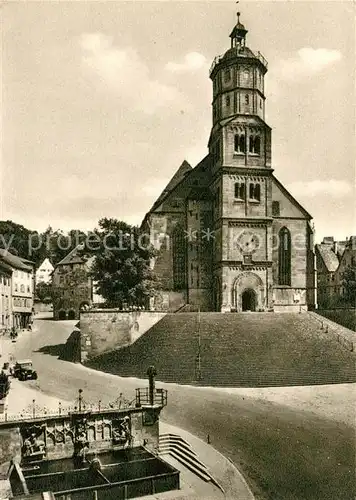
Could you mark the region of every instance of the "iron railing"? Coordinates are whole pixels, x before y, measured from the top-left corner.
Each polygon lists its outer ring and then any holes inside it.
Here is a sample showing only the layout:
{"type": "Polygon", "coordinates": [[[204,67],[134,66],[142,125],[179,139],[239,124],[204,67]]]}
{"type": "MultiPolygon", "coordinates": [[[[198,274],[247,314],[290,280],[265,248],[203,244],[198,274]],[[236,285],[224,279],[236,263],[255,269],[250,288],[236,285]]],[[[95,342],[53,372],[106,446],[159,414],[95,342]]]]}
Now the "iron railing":
{"type": "Polygon", "coordinates": [[[100,400],[95,403],[87,403],[82,397],[82,390],[79,391],[79,396],[73,403],[66,406],[59,402],[57,408],[53,407],[49,408],[45,406],[39,406],[34,398],[28,406],[18,413],[9,413],[6,404],[4,407],[4,412],[0,416],[0,423],[23,421],[51,417],[69,416],[71,414],[78,412],[98,412],[108,410],[123,410],[137,407],[137,398],[130,401],[124,397],[122,393],[120,393],[118,398],[112,402],[104,402],[100,400]]]}
{"type": "MultiPolygon", "coordinates": [[[[215,57],[211,65],[209,72],[209,75],[210,77],[215,68],[220,62],[223,59],[224,55],[225,54],[223,54],[215,57]]],[[[256,51],[258,52],[254,53],[254,57],[258,59],[265,67],[267,70],[268,68],[268,63],[267,61],[261,53],[262,52],[256,51]]],[[[236,49],[236,54],[238,57],[238,49],[236,49]]]]}
{"type": "MultiPolygon", "coordinates": [[[[140,407],[141,406],[147,406],[152,405],[151,394],[149,388],[137,388],[136,391],[136,406],[140,407]]],[[[155,389],[153,400],[153,404],[159,406],[163,407],[167,405],[167,390],[161,388],[155,389]]]]}

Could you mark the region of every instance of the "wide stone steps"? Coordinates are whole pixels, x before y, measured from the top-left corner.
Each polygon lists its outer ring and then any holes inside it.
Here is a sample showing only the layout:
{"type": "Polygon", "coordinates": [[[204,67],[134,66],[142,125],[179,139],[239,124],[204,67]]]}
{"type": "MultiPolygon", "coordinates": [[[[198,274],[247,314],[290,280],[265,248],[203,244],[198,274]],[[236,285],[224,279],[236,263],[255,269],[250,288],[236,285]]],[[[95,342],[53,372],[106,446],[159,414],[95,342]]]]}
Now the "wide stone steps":
{"type": "Polygon", "coordinates": [[[319,324],[307,314],[279,314],[275,313],[239,314],[200,313],[199,329],[197,313],[180,313],[166,316],[131,346],[105,354],[91,362],[91,366],[124,376],[145,377],[147,366],[154,364],[158,372],[157,379],[161,381],[187,384],[246,387],[284,386],[343,383],[356,381],[356,372],[353,354],[349,352],[340,345],[332,334],[322,331],[319,324]],[[200,352],[201,378],[198,377],[198,354],[199,335],[200,337],[200,352]]]}

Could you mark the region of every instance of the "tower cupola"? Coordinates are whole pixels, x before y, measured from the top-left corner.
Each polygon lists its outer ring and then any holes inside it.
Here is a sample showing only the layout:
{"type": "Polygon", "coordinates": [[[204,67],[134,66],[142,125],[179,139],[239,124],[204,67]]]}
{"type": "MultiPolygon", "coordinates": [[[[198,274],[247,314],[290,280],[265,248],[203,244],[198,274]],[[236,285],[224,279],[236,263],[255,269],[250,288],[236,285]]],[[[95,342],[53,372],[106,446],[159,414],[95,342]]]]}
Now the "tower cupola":
{"type": "Polygon", "coordinates": [[[246,30],[244,25],[240,22],[240,12],[237,12],[237,22],[232,31],[230,35],[231,41],[231,48],[238,47],[236,48],[241,48],[245,47],[246,37],[248,30],[246,30]]]}

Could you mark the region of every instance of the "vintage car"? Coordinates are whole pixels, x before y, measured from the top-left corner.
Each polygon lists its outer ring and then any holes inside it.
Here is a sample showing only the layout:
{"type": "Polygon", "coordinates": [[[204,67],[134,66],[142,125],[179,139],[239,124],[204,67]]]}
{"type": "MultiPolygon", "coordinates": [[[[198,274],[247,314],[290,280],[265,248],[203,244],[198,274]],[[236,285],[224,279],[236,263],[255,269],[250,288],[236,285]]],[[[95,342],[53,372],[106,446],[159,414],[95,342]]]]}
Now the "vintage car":
{"type": "Polygon", "coordinates": [[[33,370],[32,361],[28,359],[26,360],[17,361],[14,366],[13,371],[13,376],[18,379],[22,381],[25,380],[32,379],[36,380],[38,377],[37,373],[34,369],[33,370]]]}

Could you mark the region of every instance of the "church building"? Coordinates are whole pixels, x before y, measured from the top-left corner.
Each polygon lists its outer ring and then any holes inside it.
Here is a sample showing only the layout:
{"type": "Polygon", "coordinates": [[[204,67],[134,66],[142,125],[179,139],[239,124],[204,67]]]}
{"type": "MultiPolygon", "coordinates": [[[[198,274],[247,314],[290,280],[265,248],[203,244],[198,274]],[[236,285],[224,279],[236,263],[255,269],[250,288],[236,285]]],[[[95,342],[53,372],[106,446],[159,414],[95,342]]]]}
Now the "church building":
{"type": "Polygon", "coordinates": [[[157,249],[157,255],[152,265],[160,281],[161,290],[153,305],[156,309],[174,311],[186,305],[184,309],[227,312],[254,311],[305,311],[315,306],[313,234],[312,217],[274,176],[271,158],[271,129],[264,120],[266,104],[264,78],[267,71],[267,62],[260,52],[253,52],[246,44],[247,31],[237,15],[237,23],[230,34],[231,46],[224,54],[215,58],[210,70],[213,90],[212,109],[212,127],[208,144],[209,154],[193,169],[185,160],[143,220],[142,229],[150,233],[151,241],[157,249]]]}

